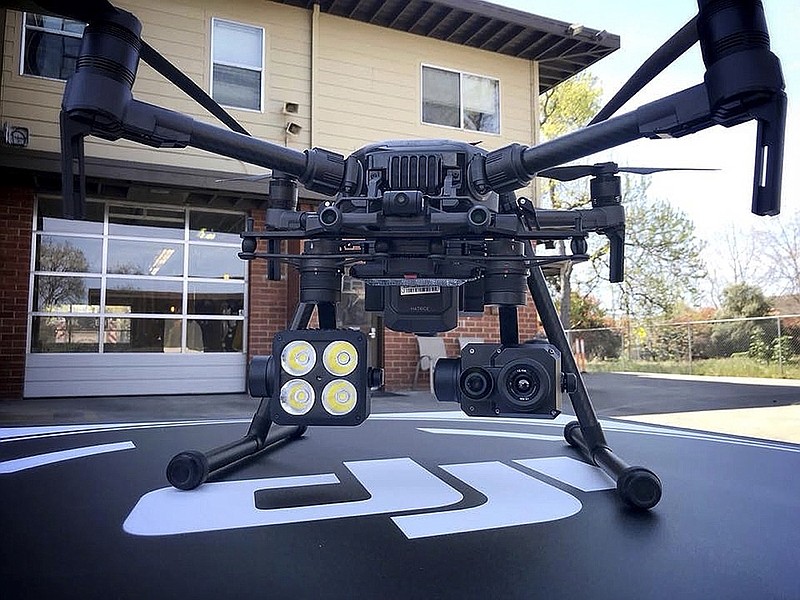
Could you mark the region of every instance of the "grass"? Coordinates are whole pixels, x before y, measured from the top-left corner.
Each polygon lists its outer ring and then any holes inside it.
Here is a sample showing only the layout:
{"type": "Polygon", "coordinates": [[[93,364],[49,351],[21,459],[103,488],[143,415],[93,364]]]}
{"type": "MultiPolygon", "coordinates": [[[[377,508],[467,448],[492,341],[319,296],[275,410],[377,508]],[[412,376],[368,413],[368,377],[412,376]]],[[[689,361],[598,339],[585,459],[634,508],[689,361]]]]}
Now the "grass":
{"type": "Polygon", "coordinates": [[[783,363],[782,367],[777,363],[768,363],[756,361],[748,357],[739,356],[728,358],[700,359],[691,362],[685,361],[637,361],[622,359],[598,361],[589,361],[586,368],[590,372],[618,372],[622,371],[637,372],[666,373],[718,376],[730,376],[772,378],[800,379],[800,364],[794,359],[783,363]]]}

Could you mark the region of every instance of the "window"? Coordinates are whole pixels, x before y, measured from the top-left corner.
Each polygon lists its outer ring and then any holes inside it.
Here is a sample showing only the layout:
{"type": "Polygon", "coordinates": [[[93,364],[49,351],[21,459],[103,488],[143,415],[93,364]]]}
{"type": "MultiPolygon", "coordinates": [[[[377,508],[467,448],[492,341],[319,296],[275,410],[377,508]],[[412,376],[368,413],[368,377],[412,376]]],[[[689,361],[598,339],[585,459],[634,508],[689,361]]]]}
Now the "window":
{"type": "Polygon", "coordinates": [[[440,125],[495,134],[499,133],[499,80],[432,67],[422,66],[422,119],[423,123],[440,125]]]}
{"type": "Polygon", "coordinates": [[[240,246],[238,233],[244,229],[244,214],[206,210],[123,204],[89,201],[86,221],[63,220],[59,200],[44,197],[38,199],[33,261],[30,353],[244,352],[245,263],[236,256],[240,246]]]}
{"type": "Polygon", "coordinates": [[[22,74],[65,80],[74,73],[85,24],[78,21],[56,17],[27,13],[24,16],[22,66],[21,70],[22,74]]]}
{"type": "Polygon", "coordinates": [[[264,32],[262,28],[212,18],[212,75],[211,94],[214,100],[225,106],[256,110],[262,110],[262,103],[264,39],[264,32]]]}

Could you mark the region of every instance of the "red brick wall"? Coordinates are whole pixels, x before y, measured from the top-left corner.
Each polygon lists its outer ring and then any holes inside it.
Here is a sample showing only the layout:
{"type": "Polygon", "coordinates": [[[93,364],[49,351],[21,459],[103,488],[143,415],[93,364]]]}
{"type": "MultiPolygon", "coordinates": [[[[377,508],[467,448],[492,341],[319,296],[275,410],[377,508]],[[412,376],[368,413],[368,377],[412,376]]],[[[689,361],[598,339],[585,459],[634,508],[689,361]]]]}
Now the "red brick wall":
{"type": "Polygon", "coordinates": [[[0,367],[0,399],[21,398],[23,391],[26,345],[28,294],[30,269],[32,220],[34,200],[33,188],[4,186],[0,190],[0,283],[0,367]]]}
{"type": "MultiPolygon", "coordinates": [[[[282,266],[282,281],[270,281],[266,279],[267,261],[258,259],[250,262],[249,283],[249,337],[248,356],[270,354],[272,346],[272,339],[275,333],[285,329],[294,308],[294,300],[288,297],[287,290],[287,266],[282,266]],[[291,307],[287,306],[291,302],[291,307]]],[[[264,211],[253,211],[252,215],[255,219],[255,230],[263,230],[264,222],[264,211]]]]}
{"type": "MultiPolygon", "coordinates": [[[[275,333],[286,328],[297,302],[297,284],[293,269],[282,267],[283,278],[281,282],[267,281],[266,276],[267,261],[257,260],[250,263],[249,308],[249,356],[267,354],[271,352],[272,339],[275,333]]],[[[419,354],[416,340],[413,335],[387,330],[384,337],[384,363],[386,390],[411,389],[419,354]]],[[[456,356],[460,353],[458,337],[478,337],[487,342],[499,342],[499,327],[496,307],[487,307],[482,316],[459,318],[458,328],[443,334],[448,355],[456,356]]],[[[538,317],[530,299],[529,305],[518,309],[520,340],[532,338],[539,330],[538,317]]],[[[255,226],[256,230],[263,228],[263,212],[254,210],[255,226]]],[[[426,372],[420,374],[417,388],[423,388],[428,385],[428,377],[426,372]]],[[[316,327],[316,313],[308,327],[316,327]]]]}
{"type": "MultiPolygon", "coordinates": [[[[386,390],[396,390],[411,389],[419,356],[418,348],[415,336],[411,334],[396,332],[386,329],[384,340],[384,365],[386,386],[386,390]]],[[[486,307],[484,314],[480,316],[459,318],[457,328],[441,335],[444,339],[448,356],[457,356],[460,352],[459,337],[472,337],[483,338],[484,342],[499,342],[499,325],[496,307],[486,307]]],[[[521,341],[534,337],[539,331],[538,318],[531,299],[527,306],[518,308],[519,335],[521,341]]],[[[427,371],[420,373],[417,388],[422,389],[429,385],[427,371]]]]}

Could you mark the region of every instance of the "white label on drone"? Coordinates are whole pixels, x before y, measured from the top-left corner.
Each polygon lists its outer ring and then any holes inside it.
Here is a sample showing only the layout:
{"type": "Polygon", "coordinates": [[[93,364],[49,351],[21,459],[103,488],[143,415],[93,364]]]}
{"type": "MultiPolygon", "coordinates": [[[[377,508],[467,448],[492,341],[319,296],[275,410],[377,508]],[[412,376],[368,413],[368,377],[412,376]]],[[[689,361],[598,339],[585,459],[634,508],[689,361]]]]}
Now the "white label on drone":
{"type": "Polygon", "coordinates": [[[410,286],[400,286],[400,295],[402,296],[440,293],[442,289],[438,286],[420,286],[416,287],[410,286]]]}
{"type": "MultiPolygon", "coordinates": [[[[440,509],[463,501],[461,493],[410,458],[397,458],[347,462],[343,463],[370,495],[369,499],[323,504],[260,509],[255,504],[255,492],[341,483],[334,473],[325,474],[207,483],[192,491],[180,491],[170,487],[149,492],[140,499],[123,524],[124,531],[134,535],[159,536],[308,522],[392,513],[440,509]]],[[[492,461],[441,466],[444,470],[486,497],[486,502],[478,506],[411,515],[393,516],[392,520],[408,539],[428,537],[555,521],[574,515],[581,510],[581,502],[571,494],[504,463],[492,461]]],[[[582,482],[586,472],[584,463],[564,457],[559,472],[549,471],[548,475],[571,485],[571,481],[582,482]]]]}

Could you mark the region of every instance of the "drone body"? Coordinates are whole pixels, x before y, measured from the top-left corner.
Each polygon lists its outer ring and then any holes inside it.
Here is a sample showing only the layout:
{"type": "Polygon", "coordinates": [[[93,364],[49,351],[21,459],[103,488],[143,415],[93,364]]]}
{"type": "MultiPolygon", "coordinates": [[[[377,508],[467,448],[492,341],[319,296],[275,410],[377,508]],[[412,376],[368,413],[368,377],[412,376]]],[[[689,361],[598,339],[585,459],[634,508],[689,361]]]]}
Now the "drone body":
{"type": "Polygon", "coordinates": [[[759,124],[752,212],[768,216],[780,211],[780,186],[786,102],[778,59],[771,53],[761,3],[753,1],[700,0],[700,14],[667,43],[622,96],[631,95],[662,68],[664,63],[699,39],[706,65],[705,82],[614,118],[611,110],[591,126],[535,147],[513,144],[489,152],[466,143],[443,140],[397,141],[368,145],[347,157],[321,148],[299,151],[251,137],[141,38],[141,24],[135,16],[100,0],[67,15],[87,21],[76,72],[66,86],[60,115],[65,215],[81,217],[86,200],[83,139],[90,135],[109,140],[126,139],[157,148],[192,147],[273,169],[265,229],[256,231],[251,220],[242,235],[241,258],[288,262],[300,272],[300,303],[288,330],[276,335],[275,356],[253,361],[249,382],[251,392],[264,397],[245,438],[205,453],[193,451],[177,455],[168,467],[168,479],[177,487],[189,490],[228,465],[259,452],[278,440],[301,436],[307,425],[356,425],[366,418],[367,389],[380,384],[380,373],[360,370],[337,376],[337,359],[363,367],[363,340],[336,334],[336,309],[344,268],[367,284],[367,309],[382,313],[393,329],[429,335],[452,329],[468,298],[474,311],[491,304],[498,307],[500,344],[470,346],[471,355],[433,375],[439,390],[450,390],[467,414],[514,414],[527,417],[556,416],[561,392],[569,393],[578,421],[566,428],[565,438],[589,460],[616,478],[622,500],[637,508],[652,508],[661,496],[661,483],[649,469],[628,466],[610,451],[544,283],[541,267],[554,258],[535,255],[534,244],[570,239],[574,254],[557,259],[584,260],[587,234],[600,233],[610,238],[612,282],[623,279],[625,221],[614,164],[593,168],[593,207],[581,210],[541,210],[513,194],[538,174],[568,177],[554,167],[636,139],[684,136],[718,124],[729,127],[755,118],[759,124]],[[132,88],[141,58],[199,100],[231,128],[226,130],[133,98],[132,88]],[[549,343],[520,343],[516,311],[530,291],[549,343]],[[330,198],[315,211],[297,212],[297,185],[330,198]],[[439,287],[436,307],[402,297],[404,288],[439,287]],[[304,240],[301,254],[281,253],[279,241],[304,240]],[[295,429],[267,440],[271,422],[294,424],[295,429]],[[307,329],[314,309],[318,313],[319,330],[307,329]],[[355,353],[328,351],[349,344],[355,353]],[[313,405],[317,397],[329,411],[313,405]]]}

